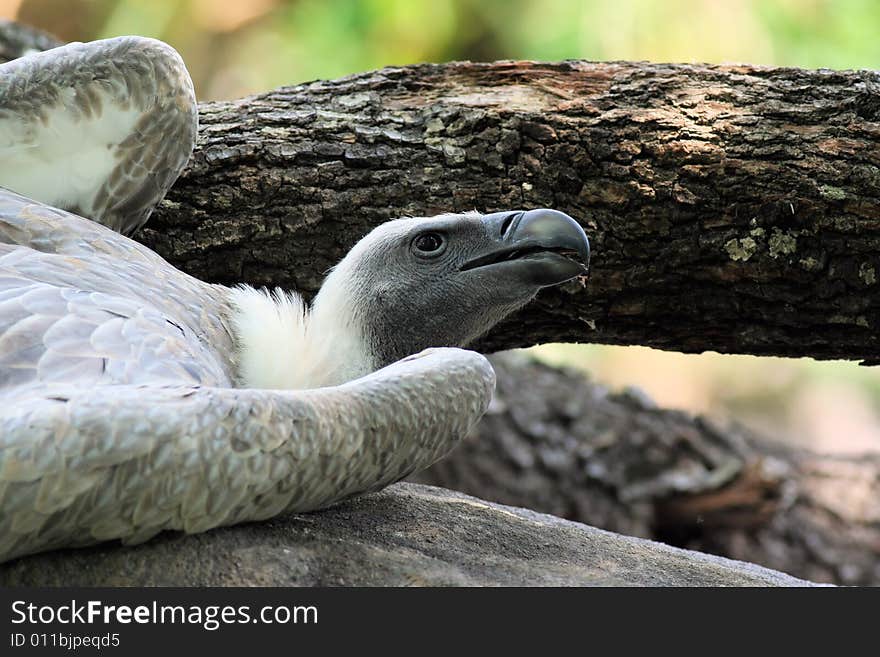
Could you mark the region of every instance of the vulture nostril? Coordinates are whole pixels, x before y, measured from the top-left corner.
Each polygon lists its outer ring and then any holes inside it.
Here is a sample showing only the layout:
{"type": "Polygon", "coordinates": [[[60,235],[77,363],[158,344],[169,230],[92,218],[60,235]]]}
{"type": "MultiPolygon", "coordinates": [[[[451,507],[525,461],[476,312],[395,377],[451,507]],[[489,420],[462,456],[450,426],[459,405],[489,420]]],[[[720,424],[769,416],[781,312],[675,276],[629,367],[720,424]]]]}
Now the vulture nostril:
{"type": "Polygon", "coordinates": [[[508,215],[504,220],[501,227],[501,237],[504,238],[512,224],[514,219],[522,213],[518,212],[515,212],[508,215]]]}

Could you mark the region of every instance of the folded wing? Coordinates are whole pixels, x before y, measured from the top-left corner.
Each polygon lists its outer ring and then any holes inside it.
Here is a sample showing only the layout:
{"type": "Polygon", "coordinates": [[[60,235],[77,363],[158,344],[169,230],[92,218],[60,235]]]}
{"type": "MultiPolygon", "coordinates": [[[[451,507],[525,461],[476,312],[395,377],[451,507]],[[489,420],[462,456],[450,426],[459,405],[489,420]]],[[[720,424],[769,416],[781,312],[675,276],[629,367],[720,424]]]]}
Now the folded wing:
{"type": "Polygon", "coordinates": [[[67,209],[129,235],[141,227],[184,167],[194,147],[197,125],[197,107],[191,79],[179,55],[167,43],[140,37],[122,37],[84,44],[76,43],[25,56],[0,66],[0,185],[55,207],[67,209]]]}

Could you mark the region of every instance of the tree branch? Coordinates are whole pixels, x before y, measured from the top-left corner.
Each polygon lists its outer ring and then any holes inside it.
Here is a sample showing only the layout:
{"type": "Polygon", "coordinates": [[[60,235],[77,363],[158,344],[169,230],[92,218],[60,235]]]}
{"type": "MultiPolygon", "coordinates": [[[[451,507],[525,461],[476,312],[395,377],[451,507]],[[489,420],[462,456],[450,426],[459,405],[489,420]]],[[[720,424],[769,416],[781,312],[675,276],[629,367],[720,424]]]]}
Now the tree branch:
{"type": "Polygon", "coordinates": [[[592,237],[595,256],[590,285],[548,291],[539,301],[496,329],[479,346],[491,350],[557,340],[646,345],[689,352],[706,350],[828,358],[880,359],[880,260],[880,98],[877,74],[754,68],[616,64],[503,62],[398,68],[295,87],[240,101],[203,104],[199,146],[190,165],[142,235],[144,241],[188,272],[219,282],[247,281],[314,292],[322,276],[368,228],[402,214],[427,215],[443,211],[553,206],[580,219],[592,237]]]}
{"type": "Polygon", "coordinates": [[[708,66],[571,62],[548,64],[528,62],[462,63],[394,68],[292,87],[237,101],[201,104],[200,142],[190,164],[139,238],[188,273],[213,281],[278,285],[313,294],[322,276],[367,229],[396,216],[458,210],[552,206],[580,219],[593,240],[593,275],[585,290],[575,285],[543,293],[537,302],[494,330],[478,346],[489,351],[553,340],[645,345],[688,352],[708,351],[880,360],[880,170],[880,74],[734,66],[708,66]]]}

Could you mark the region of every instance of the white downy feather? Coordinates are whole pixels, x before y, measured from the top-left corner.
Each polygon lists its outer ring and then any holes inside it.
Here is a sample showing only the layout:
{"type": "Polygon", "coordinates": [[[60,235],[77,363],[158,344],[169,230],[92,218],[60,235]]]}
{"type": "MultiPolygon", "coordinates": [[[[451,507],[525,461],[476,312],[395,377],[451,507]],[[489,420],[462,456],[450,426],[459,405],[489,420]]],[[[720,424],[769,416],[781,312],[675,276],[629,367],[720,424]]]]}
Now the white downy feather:
{"type": "Polygon", "coordinates": [[[325,286],[312,311],[298,294],[276,289],[272,293],[243,285],[232,290],[231,299],[234,309],[232,319],[239,350],[238,358],[240,384],[246,387],[276,389],[305,389],[336,385],[372,371],[374,364],[353,318],[347,308],[342,294],[332,294],[333,287],[325,286]]]}
{"type": "Polygon", "coordinates": [[[91,118],[80,118],[67,106],[75,104],[73,87],[60,90],[60,104],[46,109],[46,122],[30,116],[8,116],[0,121],[0,184],[25,196],[56,207],[78,207],[86,216],[90,216],[96,194],[118,163],[114,148],[131,134],[142,112],[132,108],[123,111],[115,105],[109,95],[96,85],[95,93],[102,97],[102,110],[99,116],[91,118]]]}

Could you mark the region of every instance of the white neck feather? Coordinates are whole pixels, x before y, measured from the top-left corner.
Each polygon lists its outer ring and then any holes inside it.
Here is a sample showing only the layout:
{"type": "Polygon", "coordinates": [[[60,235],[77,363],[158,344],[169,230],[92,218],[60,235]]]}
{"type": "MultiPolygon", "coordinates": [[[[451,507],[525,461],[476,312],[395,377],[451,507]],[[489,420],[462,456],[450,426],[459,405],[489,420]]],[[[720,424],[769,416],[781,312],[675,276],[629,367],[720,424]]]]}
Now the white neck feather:
{"type": "Polygon", "coordinates": [[[305,389],[335,385],[359,377],[376,368],[355,320],[335,295],[321,295],[311,310],[299,295],[277,289],[271,293],[246,286],[231,289],[230,300],[234,309],[231,317],[239,350],[239,384],[244,387],[275,389],[305,389]]]}

